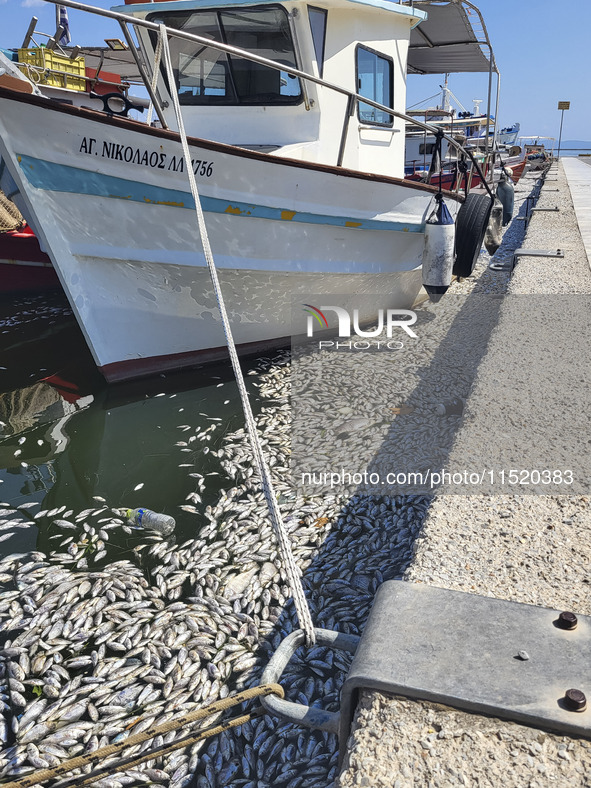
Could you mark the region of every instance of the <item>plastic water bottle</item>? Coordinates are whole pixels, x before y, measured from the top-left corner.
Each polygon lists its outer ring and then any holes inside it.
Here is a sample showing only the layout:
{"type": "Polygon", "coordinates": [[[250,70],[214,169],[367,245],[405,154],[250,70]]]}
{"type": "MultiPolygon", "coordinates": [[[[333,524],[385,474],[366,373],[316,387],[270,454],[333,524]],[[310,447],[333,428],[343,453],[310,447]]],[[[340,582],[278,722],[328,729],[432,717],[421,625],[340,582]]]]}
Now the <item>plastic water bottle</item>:
{"type": "Polygon", "coordinates": [[[176,524],[173,517],[162,513],[158,513],[146,508],[137,508],[133,510],[128,509],[126,515],[129,523],[142,528],[155,531],[164,536],[166,536],[172,533],[176,524]]]}
{"type": "Polygon", "coordinates": [[[437,414],[441,416],[452,415],[462,415],[464,408],[464,402],[460,397],[456,397],[451,400],[441,403],[437,405],[436,410],[437,414]]]}

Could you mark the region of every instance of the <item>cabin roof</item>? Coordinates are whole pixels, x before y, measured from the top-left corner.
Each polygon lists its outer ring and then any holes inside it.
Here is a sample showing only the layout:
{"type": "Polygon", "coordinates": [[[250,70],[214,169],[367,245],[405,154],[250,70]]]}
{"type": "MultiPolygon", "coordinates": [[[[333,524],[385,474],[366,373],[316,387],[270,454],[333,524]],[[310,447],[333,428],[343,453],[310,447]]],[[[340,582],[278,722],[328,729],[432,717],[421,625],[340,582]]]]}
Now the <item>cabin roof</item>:
{"type": "MultiPolygon", "coordinates": [[[[475,6],[461,0],[351,0],[323,0],[323,4],[344,7],[351,4],[381,9],[400,16],[410,17],[412,29],[408,54],[408,73],[437,74],[459,72],[488,72],[492,65],[493,71],[497,70],[493,51],[483,18],[475,6]]],[[[162,0],[154,2],[136,2],[114,7],[114,11],[143,17],[154,12],[247,6],[256,6],[281,3],[290,4],[295,0],[162,0]]],[[[139,80],[139,76],[128,52],[106,53],[108,60],[114,55],[121,57],[121,72],[125,79],[139,80]]],[[[98,47],[92,54],[98,57],[101,51],[98,47]]]]}
{"type": "MultiPolygon", "coordinates": [[[[244,6],[258,6],[268,4],[283,4],[293,0],[166,0],[159,2],[134,3],[127,5],[113,7],[112,11],[134,15],[142,15],[147,13],[183,10],[203,10],[211,8],[218,8],[244,6]]],[[[413,28],[426,18],[427,13],[414,7],[400,4],[394,0],[341,0],[334,3],[334,0],[329,0],[329,5],[344,6],[350,3],[382,9],[395,14],[413,18],[413,28]]]]}
{"type": "MultiPolygon", "coordinates": [[[[346,7],[350,4],[380,9],[399,16],[405,16],[411,20],[411,35],[408,53],[408,73],[435,74],[465,72],[488,72],[492,65],[493,71],[497,70],[493,51],[483,18],[477,7],[465,0],[322,0],[323,6],[346,7]]],[[[129,0],[128,4],[114,7],[114,11],[142,17],[151,13],[184,10],[199,10],[282,3],[289,6],[294,0],[158,0],[151,2],[129,0]]]]}

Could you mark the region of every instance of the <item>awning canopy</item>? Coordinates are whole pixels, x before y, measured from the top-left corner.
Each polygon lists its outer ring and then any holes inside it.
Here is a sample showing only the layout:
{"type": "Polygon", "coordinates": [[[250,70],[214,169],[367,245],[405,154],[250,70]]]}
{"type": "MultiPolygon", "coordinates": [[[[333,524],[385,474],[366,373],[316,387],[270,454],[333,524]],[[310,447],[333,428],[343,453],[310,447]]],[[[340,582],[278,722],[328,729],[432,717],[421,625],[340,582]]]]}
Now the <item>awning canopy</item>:
{"type": "Polygon", "coordinates": [[[428,18],[415,27],[411,32],[408,60],[408,73],[429,74],[436,74],[462,72],[489,72],[491,57],[493,62],[493,70],[497,70],[484,23],[477,9],[469,3],[463,4],[462,0],[423,0],[413,3],[414,8],[427,12],[428,18]]]}
{"type": "MultiPolygon", "coordinates": [[[[132,54],[128,49],[124,50],[113,50],[108,47],[81,47],[79,54],[85,58],[85,66],[96,69],[99,65],[101,61],[101,54],[103,58],[102,70],[120,75],[124,81],[133,82],[142,82],[136,63],[132,54]]],[[[73,47],[65,47],[64,50],[67,54],[71,53],[73,47]]]]}

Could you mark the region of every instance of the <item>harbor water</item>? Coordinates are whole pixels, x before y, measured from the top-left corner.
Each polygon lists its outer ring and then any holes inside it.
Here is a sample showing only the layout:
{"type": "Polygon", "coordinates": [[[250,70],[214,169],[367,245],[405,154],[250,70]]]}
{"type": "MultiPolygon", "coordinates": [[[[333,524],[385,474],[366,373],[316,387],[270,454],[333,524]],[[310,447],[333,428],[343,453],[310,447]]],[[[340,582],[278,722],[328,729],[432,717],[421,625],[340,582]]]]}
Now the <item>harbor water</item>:
{"type": "MultiPolygon", "coordinates": [[[[195,535],[201,522],[196,512],[181,509],[192,504],[185,498],[196,489],[190,472],[197,469],[207,480],[203,506],[213,502],[226,482],[214,454],[224,432],[241,426],[242,410],[229,365],[212,365],[186,373],[165,375],[121,386],[108,387],[96,369],[88,349],[62,291],[54,290],[41,294],[0,299],[0,343],[2,363],[0,383],[0,420],[1,440],[0,499],[13,507],[37,502],[31,513],[63,507],[79,512],[89,506],[95,496],[103,497],[112,507],[133,508],[143,506],[172,515],[177,523],[177,534],[181,540],[195,535]],[[206,433],[201,441],[195,438],[200,431],[206,433]]],[[[19,530],[3,546],[5,552],[48,548],[46,532],[32,520],[32,529],[19,530]]]]}

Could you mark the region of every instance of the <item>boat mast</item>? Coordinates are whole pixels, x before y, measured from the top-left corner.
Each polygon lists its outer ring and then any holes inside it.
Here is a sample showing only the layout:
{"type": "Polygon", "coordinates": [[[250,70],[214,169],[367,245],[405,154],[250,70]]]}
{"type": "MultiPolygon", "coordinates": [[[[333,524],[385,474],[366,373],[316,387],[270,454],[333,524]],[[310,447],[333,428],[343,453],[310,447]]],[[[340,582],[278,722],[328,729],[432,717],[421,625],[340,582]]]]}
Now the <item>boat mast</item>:
{"type": "Polygon", "coordinates": [[[445,73],[445,80],[444,85],[442,88],[442,111],[449,112],[451,107],[450,100],[450,94],[451,92],[448,87],[448,83],[449,73],[445,73]]]}

